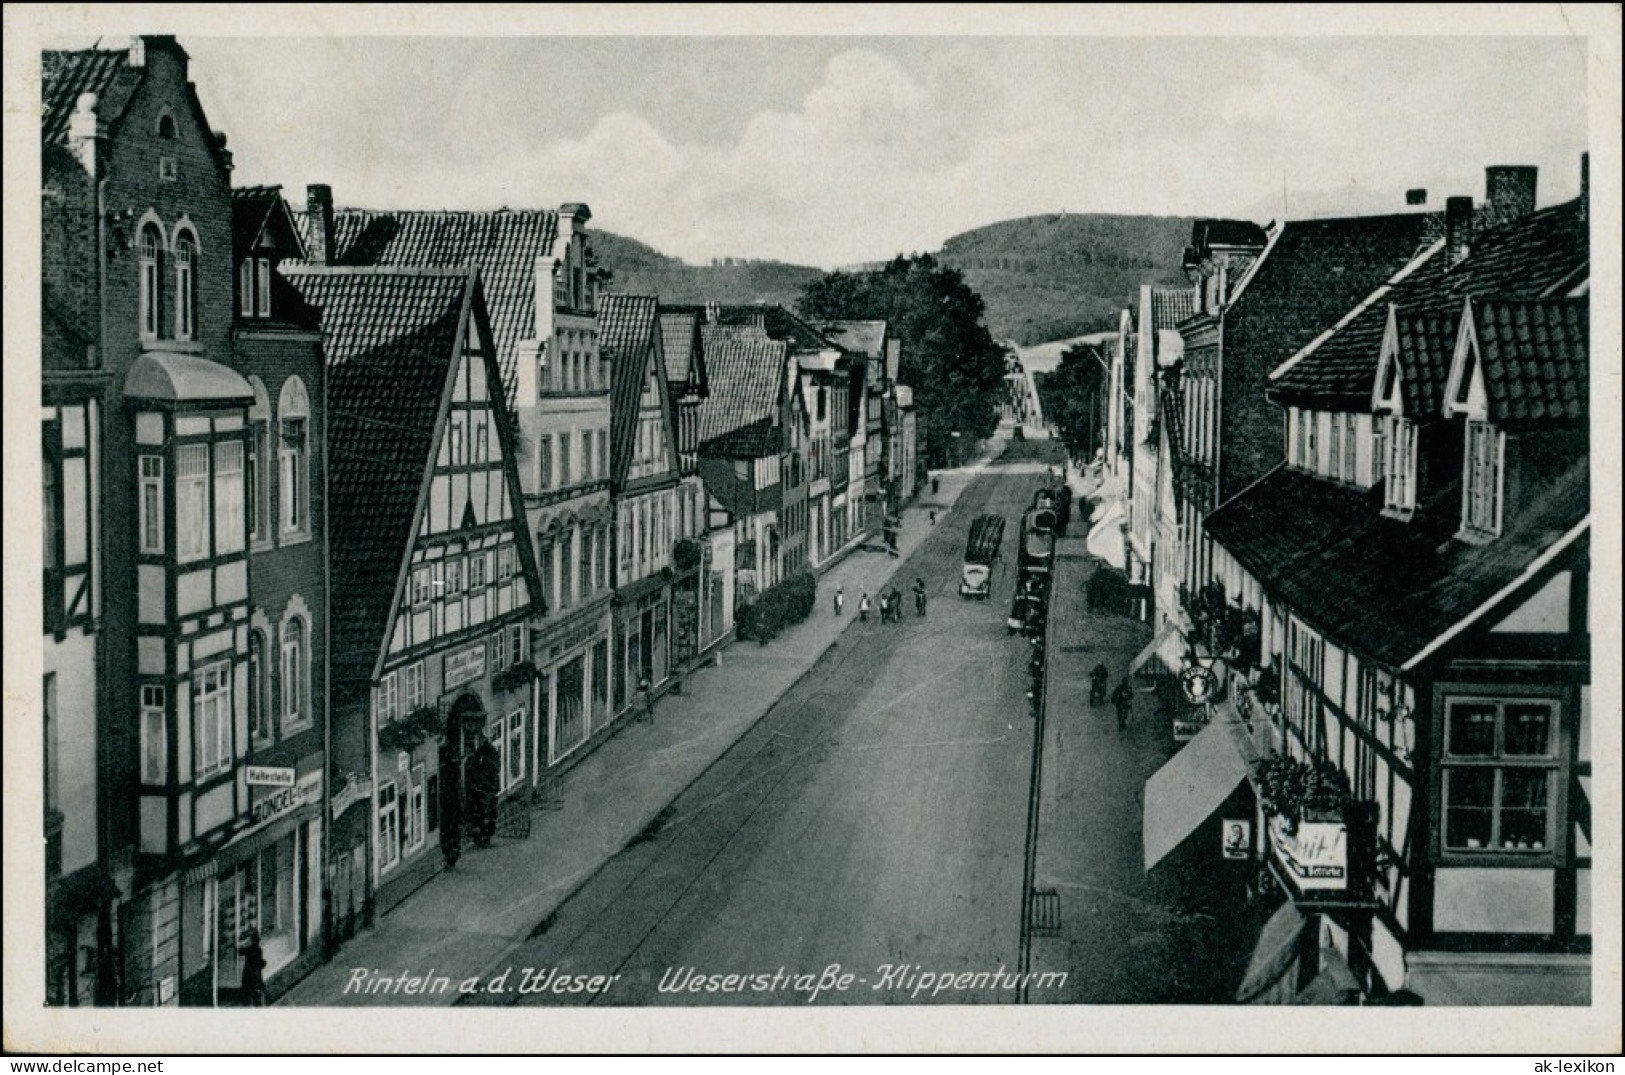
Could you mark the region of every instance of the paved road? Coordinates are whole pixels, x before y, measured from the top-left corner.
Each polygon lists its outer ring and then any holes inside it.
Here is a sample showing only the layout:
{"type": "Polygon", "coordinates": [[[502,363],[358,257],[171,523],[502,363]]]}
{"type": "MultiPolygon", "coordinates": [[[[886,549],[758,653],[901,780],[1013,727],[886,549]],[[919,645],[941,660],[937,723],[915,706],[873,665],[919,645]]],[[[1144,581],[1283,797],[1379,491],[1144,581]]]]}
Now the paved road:
{"type": "MultiPolygon", "coordinates": [[[[958,568],[970,519],[983,510],[999,511],[1015,522],[1041,480],[1043,466],[1007,458],[975,481],[895,578],[926,578],[931,597],[926,619],[916,619],[909,600],[902,625],[853,622],[814,668],[736,745],[496,968],[512,967],[508,993],[480,1001],[513,1004],[859,1004],[1010,1001],[1015,993],[987,972],[1016,972],[1032,734],[1025,700],[1028,645],[1003,627],[1015,575],[1013,564],[997,577],[993,599],[977,603],[957,597],[958,568]],[[569,975],[620,975],[600,993],[516,993],[527,968],[569,975]],[[834,964],[851,977],[842,988],[808,991],[834,964]],[[672,990],[689,976],[715,978],[719,992],[672,990]],[[936,982],[968,971],[985,974],[938,993],[936,982]]],[[[1013,446],[1015,458],[1048,457],[1050,443],[1013,446]]],[[[848,594],[848,613],[854,620],[858,594],[848,594]]]]}

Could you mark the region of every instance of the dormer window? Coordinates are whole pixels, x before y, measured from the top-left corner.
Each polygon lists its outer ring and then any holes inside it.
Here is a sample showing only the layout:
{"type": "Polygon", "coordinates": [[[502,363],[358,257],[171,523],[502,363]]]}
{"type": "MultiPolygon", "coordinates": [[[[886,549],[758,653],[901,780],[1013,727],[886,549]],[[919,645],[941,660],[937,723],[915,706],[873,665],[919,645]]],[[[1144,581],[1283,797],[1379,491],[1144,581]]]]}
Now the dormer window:
{"type": "Polygon", "coordinates": [[[271,277],[273,264],[269,256],[246,257],[240,264],[238,287],[240,316],[253,318],[269,318],[271,314],[271,277]]]}
{"type": "Polygon", "coordinates": [[[1471,420],[1466,425],[1466,441],[1462,529],[1475,536],[1492,537],[1500,534],[1503,502],[1502,483],[1505,442],[1505,435],[1485,421],[1471,420]]]}

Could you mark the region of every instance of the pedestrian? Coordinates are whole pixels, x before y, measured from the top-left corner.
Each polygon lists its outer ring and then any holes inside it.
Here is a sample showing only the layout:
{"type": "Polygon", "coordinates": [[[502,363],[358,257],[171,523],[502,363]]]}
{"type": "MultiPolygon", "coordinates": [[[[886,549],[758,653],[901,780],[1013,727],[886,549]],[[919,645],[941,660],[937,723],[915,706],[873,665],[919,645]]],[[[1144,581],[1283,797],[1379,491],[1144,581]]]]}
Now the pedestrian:
{"type": "Polygon", "coordinates": [[[844,602],[844,590],[838,586],[834,594],[833,603],[833,610],[835,615],[839,616],[843,614],[844,602]]]}
{"type": "Polygon", "coordinates": [[[1116,709],[1118,732],[1126,732],[1130,723],[1132,712],[1132,690],[1129,681],[1126,677],[1112,693],[1111,699],[1116,709]]]}
{"type": "Polygon", "coordinates": [[[469,758],[468,767],[469,829],[473,845],[479,849],[490,848],[497,831],[501,775],[500,755],[488,736],[482,732],[477,747],[469,758]]]}
{"type": "Polygon", "coordinates": [[[650,680],[646,674],[640,677],[637,685],[636,700],[639,720],[648,721],[652,719],[653,711],[653,705],[650,680]]]}
{"type": "Polygon", "coordinates": [[[922,618],[926,615],[926,606],[927,598],[923,578],[917,578],[914,585],[914,592],[917,617],[922,618]]]}
{"type": "Polygon", "coordinates": [[[1096,705],[1103,704],[1107,698],[1107,688],[1109,673],[1105,665],[1097,662],[1090,674],[1090,705],[1096,705]]]}
{"type": "Polygon", "coordinates": [[[931,509],[929,512],[930,525],[934,527],[937,520],[937,513],[936,509],[931,509]]]}
{"type": "Polygon", "coordinates": [[[870,611],[870,599],[867,593],[863,592],[860,596],[859,609],[860,621],[867,622],[868,615],[870,611]]]}
{"type": "Polygon", "coordinates": [[[264,972],[267,964],[260,941],[260,936],[257,930],[251,930],[248,935],[248,944],[238,950],[242,960],[241,987],[242,1002],[246,1006],[260,1007],[265,1006],[265,993],[264,972]]]}

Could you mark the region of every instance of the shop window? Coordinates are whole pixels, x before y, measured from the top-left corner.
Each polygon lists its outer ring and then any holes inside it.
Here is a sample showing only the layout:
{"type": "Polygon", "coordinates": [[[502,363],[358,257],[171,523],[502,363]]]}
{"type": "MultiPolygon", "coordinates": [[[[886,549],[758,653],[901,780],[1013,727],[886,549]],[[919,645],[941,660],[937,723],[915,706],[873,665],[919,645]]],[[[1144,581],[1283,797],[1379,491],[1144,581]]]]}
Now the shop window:
{"type": "Polygon", "coordinates": [[[232,762],[232,745],[231,662],[224,659],[194,672],[192,681],[193,737],[196,755],[195,771],[199,781],[230,769],[232,762]]]}
{"type": "Polygon", "coordinates": [[[168,777],[168,744],[166,710],[167,691],[164,686],[147,684],[140,687],[141,713],[140,717],[141,781],[144,785],[153,786],[166,784],[168,777]]]}
{"type": "Polygon", "coordinates": [[[182,564],[208,556],[209,532],[209,445],[193,444],[180,446],[176,451],[176,557],[182,564]]]}
{"type": "Polygon", "coordinates": [[[1445,708],[1446,739],[1443,763],[1443,841],[1446,852],[1479,853],[1544,854],[1552,847],[1554,828],[1553,800],[1558,786],[1557,726],[1560,709],[1555,701],[1535,699],[1447,698],[1445,708]]]}

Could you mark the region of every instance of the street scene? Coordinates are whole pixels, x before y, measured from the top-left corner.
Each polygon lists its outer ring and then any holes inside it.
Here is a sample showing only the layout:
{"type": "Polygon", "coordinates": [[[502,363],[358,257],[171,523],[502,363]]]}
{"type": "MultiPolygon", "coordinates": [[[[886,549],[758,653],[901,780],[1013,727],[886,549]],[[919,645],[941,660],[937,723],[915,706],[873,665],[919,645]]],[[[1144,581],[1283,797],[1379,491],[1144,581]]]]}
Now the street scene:
{"type": "Polygon", "coordinates": [[[1594,868],[1593,758],[1618,730],[1593,731],[1591,508],[1591,175],[1583,64],[1540,36],[1454,51],[1439,40],[1284,41],[1209,87],[1193,41],[708,38],[313,38],[259,96],[252,38],[67,37],[40,52],[40,341],[43,667],[27,722],[42,731],[43,876],[27,875],[44,918],[40,1004],[48,1008],[438,1008],[454,1013],[539,1008],[1195,1006],[1591,1008],[1596,1002],[1594,868]],[[1073,96],[1140,67],[1170,80],[1112,107],[1165,124],[1196,170],[1164,189],[1165,161],[1119,130],[1131,168],[1071,131],[1073,96]],[[1441,142],[1446,125],[1366,94],[1371,64],[1412,103],[1445,91],[1406,80],[1448,58],[1495,91],[1488,134],[1441,142]],[[1329,151],[1315,132],[1349,112],[1404,129],[1390,157],[1329,151]],[[478,138],[421,101],[454,69],[468,72],[457,110],[491,113],[478,138]],[[1050,133],[1108,178],[1049,171],[1050,133]],[[305,131],[315,93],[347,113],[331,139],[305,131]],[[1224,139],[1173,104],[1222,100],[1224,139]],[[979,141],[1036,115],[993,161],[979,141]]]}

